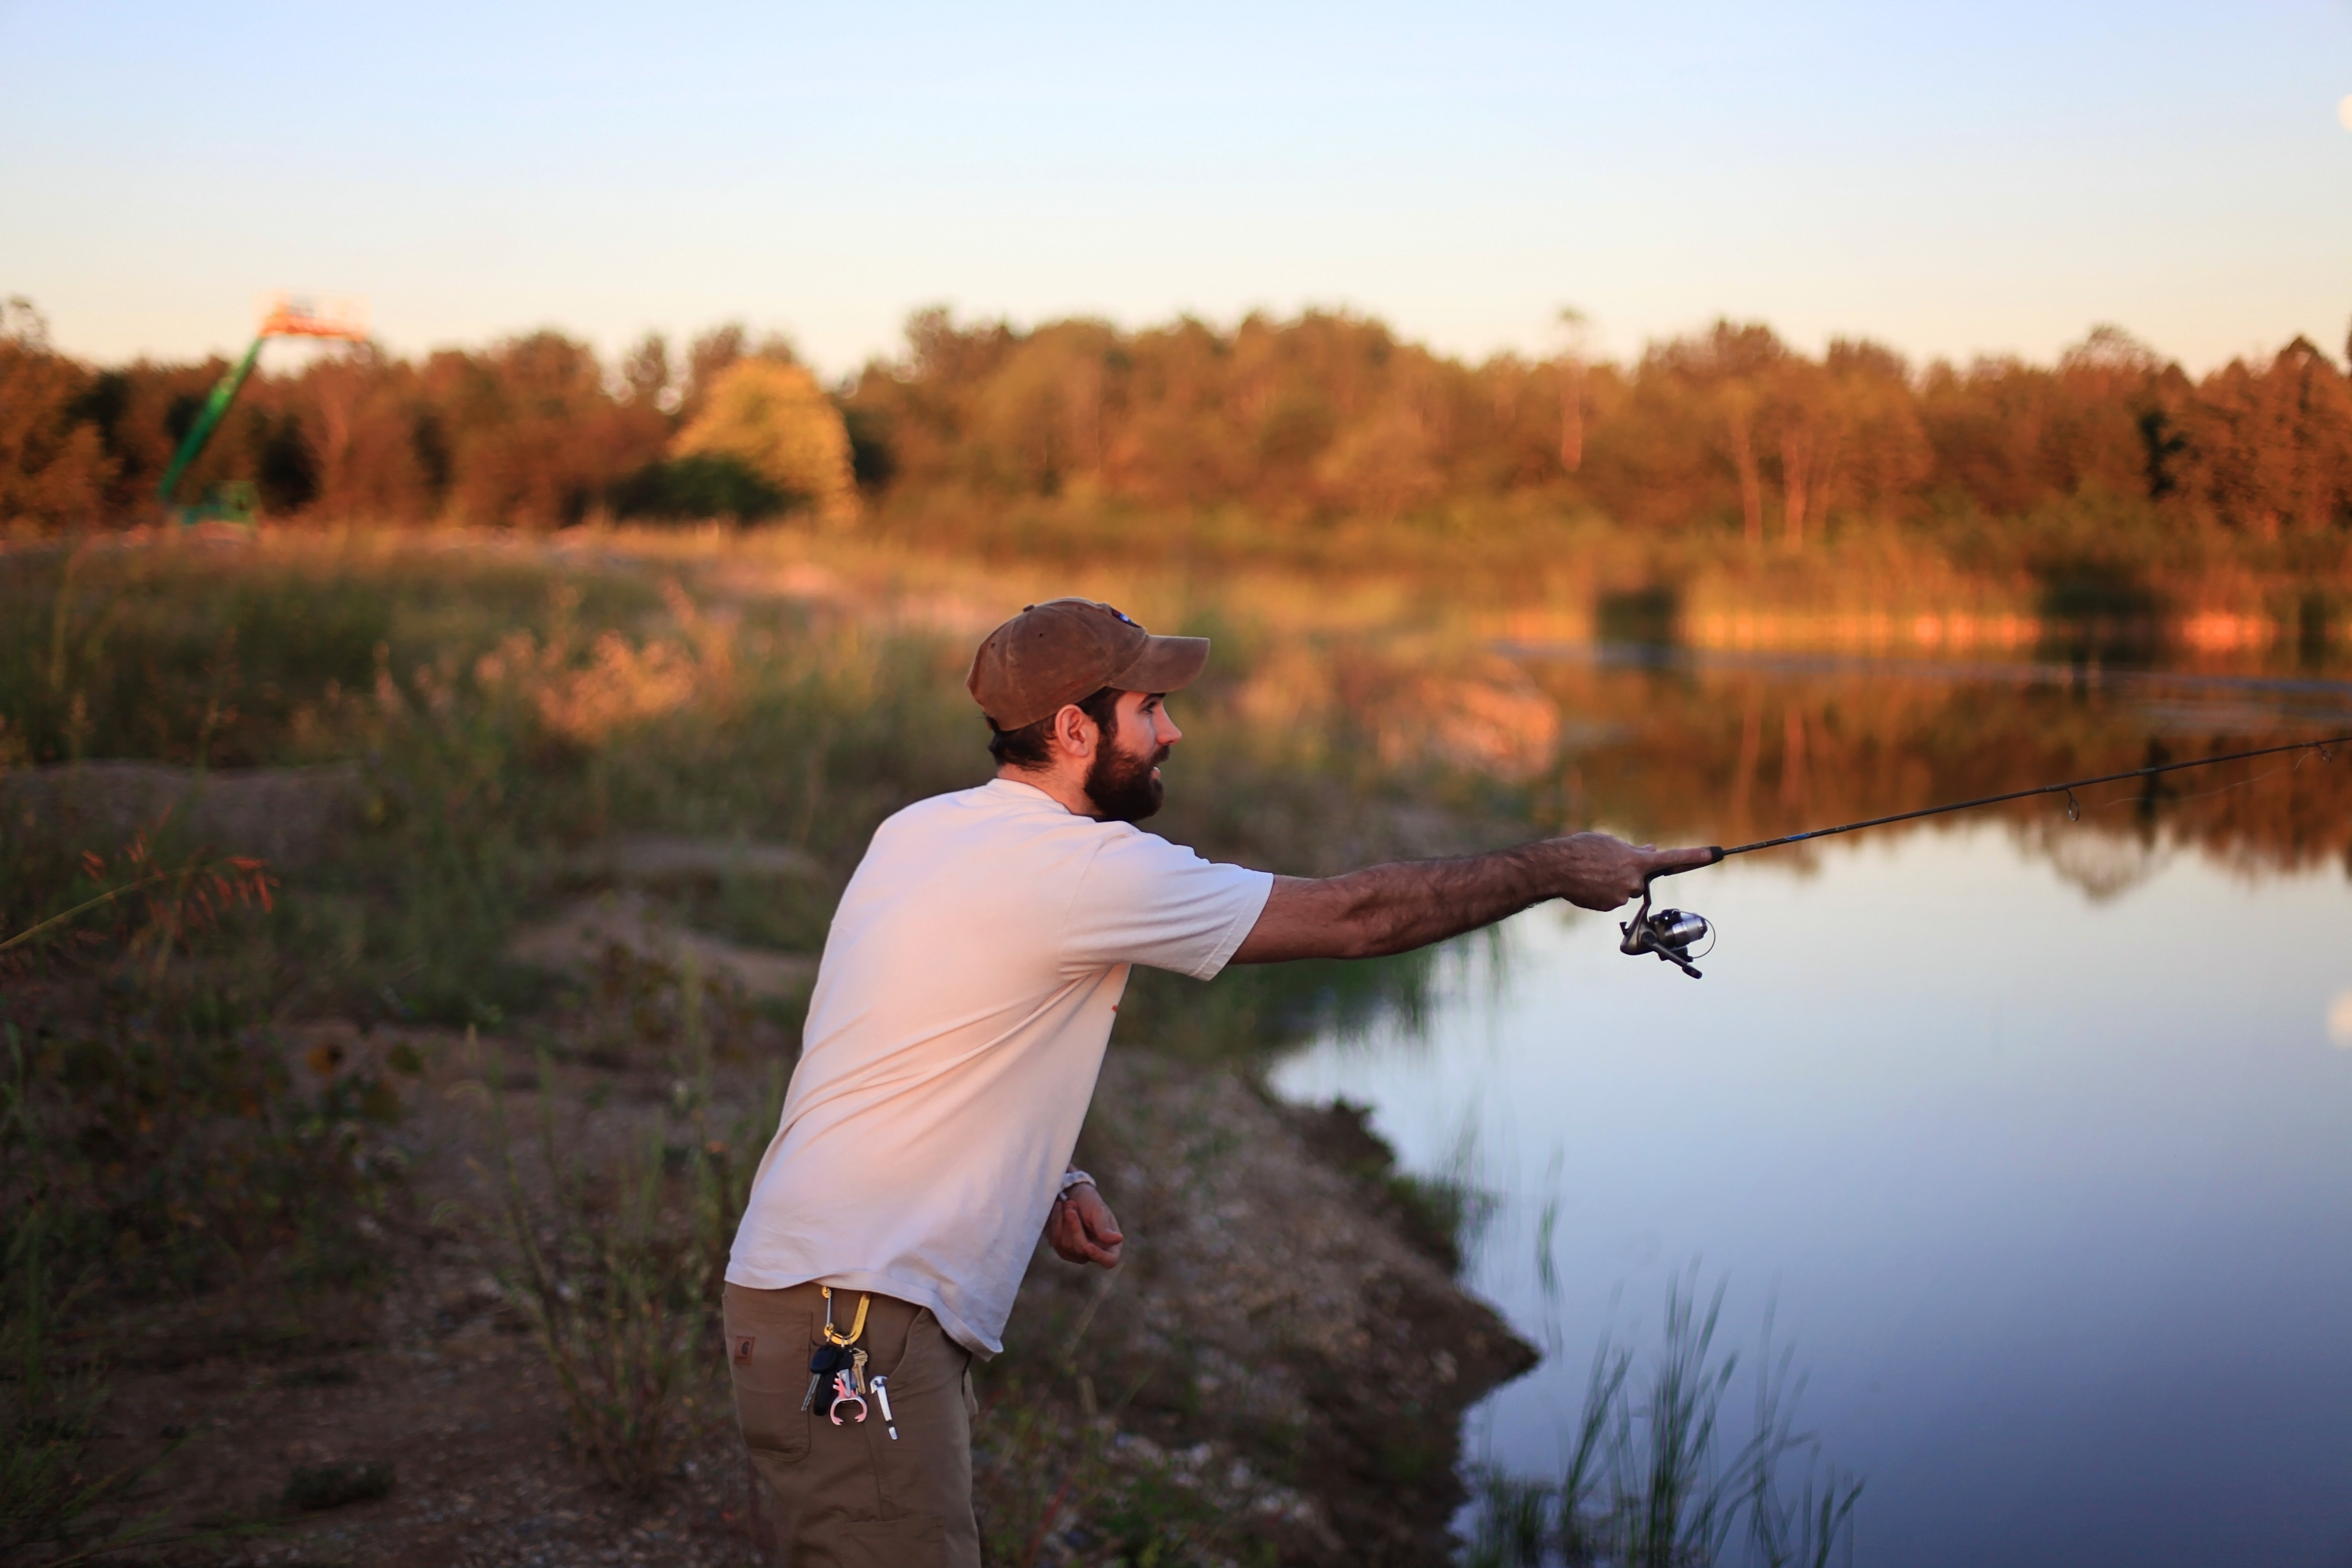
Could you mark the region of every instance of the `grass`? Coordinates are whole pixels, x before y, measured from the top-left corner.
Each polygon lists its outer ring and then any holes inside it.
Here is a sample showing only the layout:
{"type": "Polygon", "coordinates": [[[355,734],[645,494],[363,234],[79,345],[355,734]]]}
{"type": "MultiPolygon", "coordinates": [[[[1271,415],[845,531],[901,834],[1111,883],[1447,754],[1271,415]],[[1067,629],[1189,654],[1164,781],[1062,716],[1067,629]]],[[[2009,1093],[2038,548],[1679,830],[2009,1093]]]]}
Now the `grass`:
{"type": "Polygon", "coordinates": [[[576,1447],[615,1487],[633,1497],[651,1497],[667,1479],[692,1408],[717,1393],[710,1369],[721,1364],[718,1311],[725,1262],[760,1149],[782,1109],[782,1064],[771,1063],[762,1094],[723,1128],[714,1121],[710,1047],[700,981],[690,966],[673,979],[683,1058],[667,1114],[631,1131],[617,1154],[593,1166],[577,1152],[589,1142],[562,1111],[552,1058],[541,1054],[537,1140],[541,1181],[527,1184],[520,1166],[499,1074],[486,1079],[499,1206],[491,1225],[501,1245],[503,1289],[556,1373],[568,1405],[576,1447]]]}
{"type": "Polygon", "coordinates": [[[7,1378],[0,1386],[0,1552],[71,1537],[84,1521],[125,1489],[131,1477],[120,1473],[92,1477],[87,1473],[88,1457],[108,1395],[103,1379],[93,1372],[58,1368],[51,1331],[56,1316],[71,1306],[74,1289],[57,1288],[48,1264],[45,1216],[37,1208],[16,1224],[5,1260],[10,1285],[5,1317],[0,1317],[0,1354],[5,1355],[7,1378]]]}
{"type": "MultiPolygon", "coordinates": [[[[781,883],[706,879],[646,890],[667,916],[759,947],[810,952],[872,826],[906,802],[986,776],[982,731],[959,688],[965,636],[791,598],[729,593],[727,554],[620,564],[556,551],[445,550],[429,539],[356,535],[216,544],[186,539],[0,553],[0,770],[126,759],[176,764],[230,787],[239,768],[331,764],[333,852],[302,865],[256,867],[218,852],[241,824],[201,801],[163,821],[78,789],[68,825],[0,809],[0,936],[24,981],[5,999],[19,1046],[0,1193],[43,1223],[9,1235],[79,1286],[57,1308],[85,1328],[141,1292],[237,1293],[282,1316],[320,1291],[381,1289],[365,1226],[406,1200],[386,1142],[415,1054],[352,1043],[306,1054],[293,1043],[303,1019],[467,1028],[537,1039],[563,1089],[510,1128],[494,1105],[494,1194],[470,1227],[497,1245],[508,1309],[535,1338],[562,1389],[578,1454],[617,1489],[642,1496],[663,1486],[683,1436],[718,1397],[706,1363],[719,1265],[782,1081],[747,1101],[713,1095],[710,1061],[797,1026],[798,1010],[616,950],[583,981],[531,970],[506,954],[524,921],[605,885],[580,868],[583,850],[629,832],[789,847],[809,869],[781,883]],[[602,1077],[662,1065],[684,1086],[658,1117],[608,1138],[602,1077]]],[[[1345,722],[1208,738],[1187,752],[1194,837],[1301,869],[1331,841],[1253,816],[1243,799],[1374,842],[1412,788],[1345,722]]],[[[1220,988],[1153,976],[1136,986],[1129,1028],[1168,1051],[1223,1058],[1417,996],[1424,971],[1409,963],[1267,971],[1220,988]]],[[[1184,1561],[1201,1495],[1085,1420],[1065,1425],[1043,1394],[1034,1407],[1063,1478],[1118,1541],[1184,1561]]],[[[1202,693],[1205,710],[1233,707],[1232,680],[1202,693]]],[[[48,1485],[47,1520],[77,1496],[48,1485]]],[[[69,1442],[46,1474],[76,1474],[69,1442]]]]}
{"type": "Polygon", "coordinates": [[[1793,1346],[1773,1357],[1769,1317],[1755,1379],[1755,1419],[1750,1434],[1727,1450],[1723,1405],[1741,1363],[1738,1352],[1718,1352],[1716,1343],[1725,1288],[1720,1283],[1701,1306],[1696,1266],[1668,1285],[1660,1342],[1637,1384],[1633,1353],[1605,1339],[1596,1351],[1572,1449],[1557,1482],[1485,1466],[1475,1468],[1474,1523],[1464,1562],[1471,1568],[1702,1568],[1736,1561],[1773,1568],[1826,1568],[1843,1552],[1851,1558],[1853,1517],[1864,1483],[1825,1463],[1817,1438],[1795,1426],[1794,1413],[1802,1381],[1792,1379],[1793,1346]]]}
{"type": "Polygon", "coordinates": [[[21,957],[7,996],[5,1078],[0,1078],[0,1234],[8,1280],[0,1316],[0,1550],[49,1548],[43,1561],[58,1564],[120,1551],[221,1539],[223,1528],[190,1529],[129,1511],[144,1482],[176,1443],[105,1467],[96,1458],[110,1396],[103,1334],[110,1311],[131,1303],[173,1303],[201,1293],[227,1294],[251,1333],[267,1340],[288,1332],[283,1294],[365,1288],[376,1282],[375,1252],[363,1233],[387,1200],[394,1177],[367,1135],[397,1103],[377,1066],[316,1059],[305,1085],[239,1014],[239,997],[204,962],[218,931],[191,911],[190,882],[164,877],[143,889],[174,896],[110,901],[114,928],[39,964],[21,957]]]}

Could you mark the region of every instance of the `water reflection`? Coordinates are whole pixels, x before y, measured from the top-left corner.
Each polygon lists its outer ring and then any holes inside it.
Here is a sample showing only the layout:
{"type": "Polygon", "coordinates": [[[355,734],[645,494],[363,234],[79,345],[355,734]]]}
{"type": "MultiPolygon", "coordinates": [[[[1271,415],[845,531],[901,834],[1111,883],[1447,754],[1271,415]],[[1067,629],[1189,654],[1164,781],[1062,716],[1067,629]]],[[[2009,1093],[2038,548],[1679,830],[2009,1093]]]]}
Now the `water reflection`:
{"type": "MultiPolygon", "coordinates": [[[[2342,1563],[2352,1531],[2352,889],[2334,859],[2351,831],[2340,763],[2216,796],[2161,800],[2115,832],[1995,820],[1839,843],[1799,860],[1735,862],[1675,887],[1723,931],[1703,983],[1615,952],[1613,926],[1547,908],[1516,921],[1502,949],[1466,948],[1424,1026],[1325,1037],[1276,1068],[1275,1085],[1290,1097],[1366,1099],[1412,1168],[1442,1170],[1475,1125],[1474,1173],[1505,1200],[1473,1263],[1473,1282],[1562,1353],[1491,1401],[1477,1444],[1522,1474],[1552,1470],[1602,1333],[1640,1342],[1669,1275],[1696,1258],[1733,1282],[1726,1325],[1759,1322],[1767,1298],[1812,1376],[1803,1413],[1836,1462],[1866,1474],[1856,1561],[1872,1563],[2342,1563]]],[[[1615,709],[1637,738],[1584,761],[1587,788],[1633,787],[1670,817],[1699,804],[1673,783],[1694,754],[1761,832],[2138,760],[2147,735],[2076,693],[1972,703],[1967,689],[1737,689],[1727,712],[1684,674],[1615,709]],[[1671,737],[1712,725],[1723,745],[1676,752],[1671,737]]],[[[1546,680],[1571,687],[1592,673],[1559,667],[1546,680]]]]}
{"type": "MultiPolygon", "coordinates": [[[[1538,811],[1569,824],[1595,819],[1660,837],[1733,843],[2035,784],[2352,731],[2352,682],[2310,679],[2056,665],[1955,665],[1816,656],[1760,656],[1654,649],[1517,647],[1507,647],[1567,721],[1556,767],[1535,786],[1538,811]]],[[[2086,823],[2111,837],[2196,843],[2253,864],[2288,868],[2352,852],[2352,770],[2306,752],[2105,786],[2081,800],[2086,823]]],[[[2023,803],[2007,813],[2046,832],[2053,819],[2047,804],[2023,803]]]]}

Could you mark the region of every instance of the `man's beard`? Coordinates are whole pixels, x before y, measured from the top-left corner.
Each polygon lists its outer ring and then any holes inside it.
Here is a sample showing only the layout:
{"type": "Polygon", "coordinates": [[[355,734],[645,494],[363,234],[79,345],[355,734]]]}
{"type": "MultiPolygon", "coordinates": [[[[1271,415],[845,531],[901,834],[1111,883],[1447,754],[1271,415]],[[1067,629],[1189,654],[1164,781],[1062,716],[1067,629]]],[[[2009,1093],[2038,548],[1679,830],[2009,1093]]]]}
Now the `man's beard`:
{"type": "Polygon", "coordinates": [[[1102,820],[1135,823],[1150,817],[1160,808],[1165,788],[1153,771],[1170,754],[1167,746],[1158,747],[1150,755],[1137,757],[1110,742],[1101,746],[1089,766],[1086,783],[1087,793],[1102,820]]]}

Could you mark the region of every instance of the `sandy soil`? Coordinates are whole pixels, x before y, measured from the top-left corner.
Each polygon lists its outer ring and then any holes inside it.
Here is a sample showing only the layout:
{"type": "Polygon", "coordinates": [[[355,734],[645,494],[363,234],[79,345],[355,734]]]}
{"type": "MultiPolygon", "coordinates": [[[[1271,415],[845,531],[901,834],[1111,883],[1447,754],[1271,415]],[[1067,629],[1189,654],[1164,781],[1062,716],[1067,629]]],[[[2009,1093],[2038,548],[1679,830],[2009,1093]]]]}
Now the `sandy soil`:
{"type": "MultiPolygon", "coordinates": [[[[1041,1252],[1024,1286],[1006,1358],[979,1374],[984,1403],[1056,1355],[1085,1370],[1103,1451],[1223,1499],[1238,1529],[1298,1564],[1447,1562],[1460,1411],[1535,1355],[1385,1216],[1360,1176],[1316,1155],[1317,1118],[1268,1104],[1232,1072],[1114,1050],[1080,1152],[1118,1208],[1131,1237],[1129,1262],[1112,1276],[1072,1268],[1041,1252]]],[[[110,1325],[119,1357],[103,1459],[121,1464],[180,1445],[146,1481],[140,1507],[183,1522],[267,1521],[264,1534],[152,1552],[157,1563],[343,1563],[372,1568],[590,1563],[763,1563],[748,1476],[715,1363],[672,1479],[650,1503],[622,1498],[572,1451],[562,1390],[497,1287],[485,1226],[483,1085],[492,1074],[518,1091],[536,1082],[520,1042],[479,1044],[419,1031],[405,1037],[432,1064],[398,1138],[414,1159],[410,1200],[382,1231],[393,1265],[390,1288],[374,1302],[209,1301],[110,1325]],[[304,1513],[283,1503],[297,1470],[332,1465],[390,1467],[390,1495],[304,1513]]],[[[659,1068],[561,1068],[560,1099],[582,1109],[581,1135],[592,1142],[631,1136],[675,1089],[659,1068]]],[[[1034,1535],[1040,1563],[1098,1560],[1098,1540],[1082,1505],[1045,1516],[1034,1535]]],[[[738,1068],[721,1091],[748,1102],[751,1074],[738,1068]]],[[[1203,1561],[1231,1557],[1235,1542],[1202,1541],[1203,1561]]]]}

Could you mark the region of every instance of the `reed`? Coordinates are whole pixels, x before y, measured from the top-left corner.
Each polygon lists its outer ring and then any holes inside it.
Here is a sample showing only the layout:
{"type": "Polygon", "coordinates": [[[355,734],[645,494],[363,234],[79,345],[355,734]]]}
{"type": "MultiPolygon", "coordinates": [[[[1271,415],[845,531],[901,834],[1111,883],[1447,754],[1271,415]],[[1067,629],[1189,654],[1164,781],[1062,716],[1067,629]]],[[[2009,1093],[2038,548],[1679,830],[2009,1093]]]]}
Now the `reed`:
{"type": "Polygon", "coordinates": [[[1596,1349],[1571,1449],[1557,1482],[1487,1463],[1473,1468],[1474,1510],[1465,1561],[1476,1568],[1701,1568],[1743,1562],[1771,1568],[1825,1568],[1841,1551],[1851,1557],[1853,1518],[1864,1483],[1824,1462],[1819,1439],[1794,1424],[1802,1379],[1792,1380],[1793,1346],[1774,1356],[1768,1312],[1756,1379],[1753,1430],[1727,1447],[1723,1406],[1741,1363],[1739,1354],[1717,1349],[1726,1283],[1701,1300],[1696,1263],[1667,1285],[1660,1338],[1638,1380],[1633,1352],[1606,1337],[1596,1349]]]}

